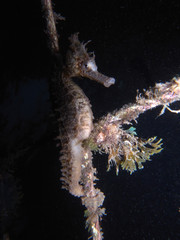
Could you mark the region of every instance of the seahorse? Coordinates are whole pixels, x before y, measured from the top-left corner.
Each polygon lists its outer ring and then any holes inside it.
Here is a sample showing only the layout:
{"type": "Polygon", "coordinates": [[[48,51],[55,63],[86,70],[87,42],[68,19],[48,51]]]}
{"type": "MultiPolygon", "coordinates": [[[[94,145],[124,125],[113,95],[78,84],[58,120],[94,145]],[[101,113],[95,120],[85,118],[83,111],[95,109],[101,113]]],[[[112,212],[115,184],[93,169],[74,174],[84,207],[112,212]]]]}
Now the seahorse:
{"type": "Polygon", "coordinates": [[[60,106],[57,110],[59,113],[59,134],[58,138],[60,139],[62,148],[60,157],[62,177],[61,176],[62,183],[62,187],[68,190],[73,196],[83,196],[83,189],[80,183],[81,179],[82,161],[85,151],[82,145],[83,141],[88,138],[93,128],[93,115],[90,102],[81,88],[73,81],[72,77],[85,77],[103,84],[106,88],[115,83],[115,79],[104,75],[98,72],[94,53],[88,53],[86,47],[87,43],[81,43],[78,38],[78,33],[72,35],[69,39],[71,43],[66,58],[66,63],[64,67],[58,84],[55,91],[56,100],[60,106]]]}

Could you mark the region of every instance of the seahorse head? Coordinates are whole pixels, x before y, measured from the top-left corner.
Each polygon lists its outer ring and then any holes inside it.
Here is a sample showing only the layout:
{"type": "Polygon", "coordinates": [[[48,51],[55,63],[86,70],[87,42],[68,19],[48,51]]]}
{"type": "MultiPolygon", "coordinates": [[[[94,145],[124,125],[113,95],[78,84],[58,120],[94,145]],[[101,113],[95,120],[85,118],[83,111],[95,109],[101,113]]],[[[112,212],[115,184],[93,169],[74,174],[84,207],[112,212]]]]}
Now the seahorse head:
{"type": "Polygon", "coordinates": [[[95,54],[92,52],[88,53],[86,46],[89,42],[89,41],[85,43],[81,43],[78,38],[78,33],[71,35],[69,39],[71,43],[69,50],[67,54],[66,65],[67,72],[70,77],[85,77],[98,82],[102,84],[106,87],[108,87],[113,84],[115,83],[115,79],[110,77],[108,77],[98,72],[98,69],[95,60],[95,54]]]}

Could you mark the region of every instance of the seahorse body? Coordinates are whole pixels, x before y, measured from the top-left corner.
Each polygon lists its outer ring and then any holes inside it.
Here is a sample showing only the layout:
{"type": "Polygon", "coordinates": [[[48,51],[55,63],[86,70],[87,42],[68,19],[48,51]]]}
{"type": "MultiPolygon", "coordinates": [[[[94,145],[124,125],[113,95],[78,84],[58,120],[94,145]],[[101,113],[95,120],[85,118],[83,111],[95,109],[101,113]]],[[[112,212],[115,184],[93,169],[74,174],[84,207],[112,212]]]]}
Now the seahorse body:
{"type": "Polygon", "coordinates": [[[63,100],[64,103],[60,109],[59,108],[61,115],[59,120],[60,122],[60,137],[62,148],[60,160],[62,165],[62,175],[61,179],[63,183],[63,188],[67,189],[70,193],[76,196],[80,196],[83,195],[82,188],[80,184],[81,174],[82,157],[84,154],[84,150],[81,144],[84,139],[88,138],[93,128],[93,115],[91,110],[91,106],[89,101],[82,90],[70,79],[64,79],[63,100]]]}

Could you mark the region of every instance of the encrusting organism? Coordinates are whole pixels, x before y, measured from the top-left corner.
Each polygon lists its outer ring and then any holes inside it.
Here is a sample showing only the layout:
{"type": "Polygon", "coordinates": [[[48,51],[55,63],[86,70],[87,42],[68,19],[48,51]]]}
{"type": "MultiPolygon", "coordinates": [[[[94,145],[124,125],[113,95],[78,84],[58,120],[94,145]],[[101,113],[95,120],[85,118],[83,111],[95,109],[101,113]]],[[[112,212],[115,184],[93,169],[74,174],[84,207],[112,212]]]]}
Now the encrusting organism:
{"type": "MultiPolygon", "coordinates": [[[[127,171],[131,174],[138,169],[142,169],[145,161],[149,161],[152,155],[161,152],[162,148],[162,139],[158,140],[156,136],[146,140],[137,136],[136,130],[133,126],[133,121],[137,122],[139,115],[150,109],[152,109],[158,106],[162,106],[162,110],[159,115],[163,114],[166,109],[172,112],[179,113],[179,110],[171,110],[169,104],[180,100],[180,78],[173,78],[170,82],[164,83],[159,83],[142,94],[138,94],[134,103],[125,105],[120,109],[106,115],[95,121],[94,120],[90,102],[81,88],[73,82],[73,77],[85,77],[98,82],[108,87],[115,83],[115,79],[99,73],[95,61],[95,53],[88,53],[86,46],[88,43],[81,43],[78,38],[78,33],[74,34],[69,38],[70,42],[69,50],[67,51],[65,64],[63,63],[59,46],[54,16],[56,16],[52,9],[51,0],[42,0],[42,4],[47,25],[47,32],[49,40],[49,46],[52,54],[55,60],[54,64],[54,68],[50,82],[50,87],[52,94],[52,101],[59,128],[59,136],[57,137],[61,143],[60,159],[61,165],[61,175],[62,187],[69,191],[73,195],[81,198],[82,203],[85,207],[86,226],[92,235],[93,240],[99,240],[103,239],[103,234],[100,225],[100,221],[106,210],[102,207],[105,196],[102,191],[94,186],[97,179],[97,171],[93,166],[92,151],[108,154],[108,171],[114,164],[116,167],[116,174],[119,174],[119,167],[127,171]]],[[[64,20],[63,16],[58,18],[64,20]]]]}

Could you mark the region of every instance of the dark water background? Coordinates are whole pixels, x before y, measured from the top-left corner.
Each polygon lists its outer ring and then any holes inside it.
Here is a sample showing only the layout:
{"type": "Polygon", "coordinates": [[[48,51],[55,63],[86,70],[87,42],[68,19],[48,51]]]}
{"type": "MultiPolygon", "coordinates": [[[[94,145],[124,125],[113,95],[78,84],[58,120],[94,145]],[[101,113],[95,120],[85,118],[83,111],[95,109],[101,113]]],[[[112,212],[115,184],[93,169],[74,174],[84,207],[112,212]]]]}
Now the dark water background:
{"type": "MultiPolygon", "coordinates": [[[[79,200],[61,189],[60,178],[60,165],[58,159],[58,149],[53,139],[57,135],[56,128],[51,117],[51,107],[48,88],[48,76],[50,75],[52,62],[48,50],[44,30],[40,2],[17,1],[13,3],[8,2],[2,9],[8,15],[4,18],[2,32],[2,65],[0,87],[0,154],[1,158],[0,167],[0,208],[1,215],[0,240],[3,232],[8,232],[11,240],[31,240],[42,239],[85,240],[89,236],[84,228],[83,208],[79,200]]],[[[108,89],[88,80],[77,80],[90,99],[95,118],[120,107],[124,104],[134,101],[137,89],[141,90],[150,86],[154,86],[155,82],[165,82],[180,73],[180,24],[179,20],[180,6],[180,1],[120,1],[73,1],[55,1],[57,11],[66,17],[66,21],[59,24],[58,29],[61,39],[61,46],[67,46],[67,39],[71,33],[80,32],[80,40],[93,40],[89,45],[89,51],[95,51],[97,64],[100,71],[116,78],[116,84],[108,89]]],[[[163,139],[163,145],[164,149],[160,154],[153,156],[152,161],[144,164],[144,169],[136,172],[132,175],[122,171],[116,177],[114,169],[110,172],[106,173],[107,157],[103,155],[94,155],[94,163],[98,170],[99,180],[98,185],[106,195],[104,204],[107,214],[103,219],[102,225],[105,239],[122,240],[180,240],[180,218],[178,210],[180,206],[180,163],[180,116],[167,112],[163,116],[156,118],[162,108],[158,108],[141,115],[136,127],[138,135],[145,138],[156,136],[163,139]]],[[[174,103],[172,108],[180,109],[180,103],[174,103]]]]}

